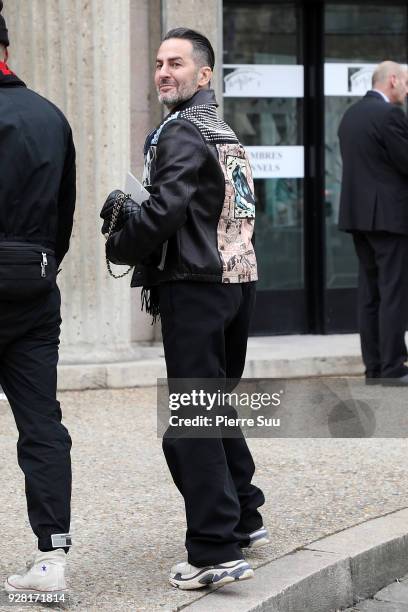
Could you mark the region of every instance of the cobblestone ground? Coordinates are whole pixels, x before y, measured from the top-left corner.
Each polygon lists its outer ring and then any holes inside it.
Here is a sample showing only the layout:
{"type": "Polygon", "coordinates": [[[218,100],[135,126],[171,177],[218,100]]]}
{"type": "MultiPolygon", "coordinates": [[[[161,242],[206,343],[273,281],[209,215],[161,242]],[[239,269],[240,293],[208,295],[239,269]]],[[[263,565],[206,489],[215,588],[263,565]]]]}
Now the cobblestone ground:
{"type": "MultiPolygon", "coordinates": [[[[73,477],[72,531],[76,543],[69,555],[70,610],[140,611],[175,610],[202,595],[172,589],[167,580],[168,571],[173,562],[184,559],[184,515],[183,502],[169,475],[156,434],[156,391],[151,388],[130,390],[70,392],[60,394],[65,422],[73,439],[73,477]]],[[[267,500],[263,514],[272,535],[272,545],[249,557],[255,567],[322,536],[382,514],[408,506],[407,439],[337,439],[249,439],[257,467],[255,482],[264,489],[267,500]]],[[[35,542],[26,517],[23,477],[16,463],[16,430],[8,405],[4,401],[0,403],[0,516],[1,528],[0,551],[0,579],[25,566],[25,559],[33,552],[35,542]]],[[[3,593],[0,597],[0,610],[11,610],[3,593]]],[[[29,606],[14,606],[14,610],[27,610],[29,606]]],[[[50,609],[36,605],[36,610],[50,609]]]]}

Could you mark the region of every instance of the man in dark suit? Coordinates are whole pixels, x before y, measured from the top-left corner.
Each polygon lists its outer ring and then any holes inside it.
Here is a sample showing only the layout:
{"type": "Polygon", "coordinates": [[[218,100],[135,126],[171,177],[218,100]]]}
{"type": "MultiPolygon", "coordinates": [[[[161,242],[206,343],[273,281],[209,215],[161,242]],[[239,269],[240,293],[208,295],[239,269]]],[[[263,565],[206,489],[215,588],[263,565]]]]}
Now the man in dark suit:
{"type": "Polygon", "coordinates": [[[340,207],[339,229],[352,233],[359,264],[359,323],[363,359],[366,370],[366,381],[369,385],[378,383],[408,385],[407,350],[404,338],[408,320],[408,121],[402,107],[408,93],[408,72],[396,62],[387,61],[380,64],[373,73],[372,88],[365,96],[346,111],[339,128],[340,147],[343,163],[343,174],[340,207]]]}

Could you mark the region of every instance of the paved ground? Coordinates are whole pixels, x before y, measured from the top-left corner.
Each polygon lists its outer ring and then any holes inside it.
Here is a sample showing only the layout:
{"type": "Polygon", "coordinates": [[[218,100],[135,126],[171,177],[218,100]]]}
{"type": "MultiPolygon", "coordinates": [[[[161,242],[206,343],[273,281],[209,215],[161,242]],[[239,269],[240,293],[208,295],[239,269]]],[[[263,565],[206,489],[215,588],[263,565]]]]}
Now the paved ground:
{"type": "Polygon", "coordinates": [[[408,608],[408,576],[404,576],[399,582],[395,582],[376,593],[372,599],[362,601],[351,608],[349,608],[344,612],[407,612],[408,608]]]}
{"type": "MultiPolygon", "coordinates": [[[[65,420],[73,439],[73,464],[74,478],[72,530],[76,545],[70,553],[69,577],[72,593],[71,608],[75,610],[140,611],[175,610],[201,595],[173,590],[167,582],[168,569],[173,562],[184,558],[184,520],[183,503],[169,476],[156,435],[155,389],[145,388],[130,390],[69,392],[60,394],[65,420]]],[[[408,475],[406,467],[407,439],[323,439],[254,439],[248,440],[257,464],[256,482],[264,489],[267,499],[264,509],[265,522],[272,532],[272,544],[268,549],[250,556],[254,568],[319,537],[376,516],[408,506],[408,475]]],[[[0,401],[0,522],[2,529],[0,543],[0,577],[24,566],[24,560],[33,550],[34,540],[26,518],[23,479],[15,460],[16,433],[8,405],[0,401]]],[[[0,610],[10,610],[3,594],[0,598],[0,610]]]]}
{"type": "MultiPolygon", "coordinates": [[[[303,377],[335,375],[350,376],[363,374],[364,369],[361,359],[360,342],[358,334],[339,334],[335,335],[298,335],[255,337],[249,339],[245,371],[245,377],[303,377]]],[[[166,372],[162,342],[144,346],[137,344],[126,360],[110,364],[97,362],[93,363],[94,356],[84,351],[81,360],[76,353],[71,355],[64,354],[63,342],[59,372],[59,385],[61,390],[92,389],[155,386],[157,378],[165,378],[166,372]]]]}

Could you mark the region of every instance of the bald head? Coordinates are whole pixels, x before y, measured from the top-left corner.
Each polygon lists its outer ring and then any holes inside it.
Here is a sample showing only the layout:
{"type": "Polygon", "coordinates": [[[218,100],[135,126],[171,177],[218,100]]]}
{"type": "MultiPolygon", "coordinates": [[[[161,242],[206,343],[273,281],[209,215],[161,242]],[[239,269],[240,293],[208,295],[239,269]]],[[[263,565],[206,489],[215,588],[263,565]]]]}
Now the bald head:
{"type": "Polygon", "coordinates": [[[384,84],[388,81],[391,76],[401,76],[404,71],[403,67],[399,64],[395,62],[391,61],[384,61],[378,65],[373,74],[372,81],[372,86],[375,87],[379,84],[384,84]]]}
{"type": "Polygon", "coordinates": [[[391,61],[384,61],[378,65],[373,74],[372,81],[372,85],[373,89],[379,90],[387,96],[392,103],[399,104],[404,104],[408,91],[408,73],[406,68],[395,62],[391,61]]]}

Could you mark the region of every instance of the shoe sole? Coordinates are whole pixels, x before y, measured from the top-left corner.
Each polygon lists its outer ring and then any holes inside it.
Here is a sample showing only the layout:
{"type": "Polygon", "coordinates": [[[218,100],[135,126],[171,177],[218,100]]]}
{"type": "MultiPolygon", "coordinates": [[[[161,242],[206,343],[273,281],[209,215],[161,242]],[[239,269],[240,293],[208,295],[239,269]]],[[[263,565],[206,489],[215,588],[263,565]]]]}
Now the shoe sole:
{"type": "Polygon", "coordinates": [[[246,546],[241,546],[241,548],[250,549],[255,549],[263,546],[270,543],[269,535],[268,531],[265,527],[261,527],[261,528],[249,534],[249,542],[246,546]]]}
{"type": "Polygon", "coordinates": [[[250,543],[246,548],[247,550],[251,550],[259,548],[266,545],[270,543],[270,539],[267,537],[263,537],[250,543]]]}
{"type": "Polygon", "coordinates": [[[68,596],[68,590],[50,590],[46,591],[31,589],[19,589],[13,586],[7,581],[4,584],[5,591],[9,593],[14,593],[30,595],[37,595],[41,596],[42,595],[47,596],[45,595],[62,596],[68,596]]]}
{"type": "Polygon", "coordinates": [[[234,582],[250,579],[254,577],[254,571],[248,566],[243,566],[230,571],[226,570],[222,574],[219,569],[217,573],[210,569],[203,573],[199,577],[189,580],[179,581],[170,576],[169,580],[170,584],[174,587],[183,590],[193,590],[207,587],[211,585],[220,586],[234,582]]]}

